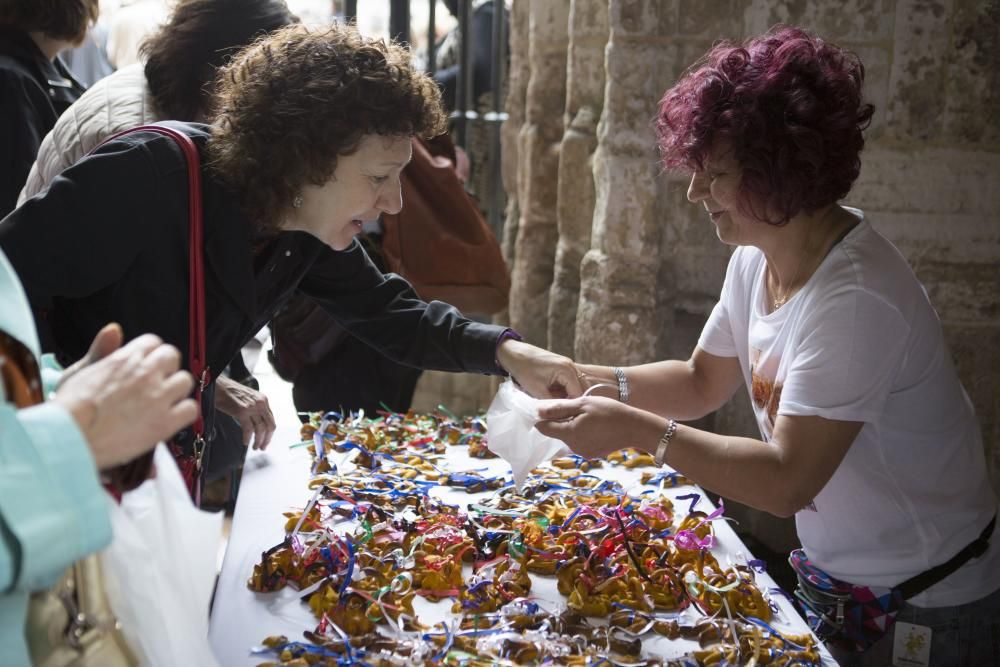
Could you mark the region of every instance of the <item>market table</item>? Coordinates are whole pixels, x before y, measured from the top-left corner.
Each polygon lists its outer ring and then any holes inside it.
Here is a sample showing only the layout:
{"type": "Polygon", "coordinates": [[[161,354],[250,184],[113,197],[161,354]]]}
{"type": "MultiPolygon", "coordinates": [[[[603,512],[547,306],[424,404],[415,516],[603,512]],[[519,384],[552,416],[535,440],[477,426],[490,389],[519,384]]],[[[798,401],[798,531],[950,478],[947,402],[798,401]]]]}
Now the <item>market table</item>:
{"type": "MultiPolygon", "coordinates": [[[[241,667],[259,664],[268,658],[250,652],[268,635],[285,635],[291,639],[301,639],[303,630],[314,628],[316,620],[296,590],[289,588],[273,593],[255,593],[247,588],[247,581],[263,552],[284,540],[284,511],[302,509],[312,494],[307,486],[312,458],[305,447],[290,447],[300,441],[299,423],[292,404],[290,386],[266,368],[257,374],[269,399],[279,427],[267,451],[251,451],[247,458],[229,540],[215,596],[210,623],[210,641],[222,667],[241,667]]],[[[726,520],[713,522],[717,544],[711,550],[721,564],[745,562],[753,557],[726,520]]],[[[463,447],[450,447],[446,461],[454,471],[479,470],[486,475],[500,475],[510,470],[501,459],[482,460],[469,457],[463,447]]],[[[810,632],[805,623],[784,595],[772,594],[779,610],[772,624],[779,630],[799,634],[810,632]]],[[[549,611],[565,607],[565,599],[556,589],[554,577],[532,577],[532,598],[549,611]]],[[[674,657],[698,646],[693,641],[673,640],[651,635],[643,638],[643,648],[647,654],[674,657]]],[[[591,473],[621,482],[626,490],[645,488],[638,485],[639,471],[607,466],[591,473]]],[[[417,596],[413,607],[422,621],[443,619],[452,602],[448,600],[435,604],[417,596]]],[[[469,494],[460,489],[434,487],[431,495],[463,507],[491,494],[469,494]]],[[[692,500],[675,500],[678,496],[701,492],[697,487],[687,486],[665,490],[678,507],[686,507],[692,500]]],[[[767,573],[758,573],[755,582],[766,592],[778,587],[767,573]]],[[[708,513],[714,509],[702,492],[697,508],[708,513]]],[[[820,646],[824,666],[836,664],[824,647],[820,646]]]]}

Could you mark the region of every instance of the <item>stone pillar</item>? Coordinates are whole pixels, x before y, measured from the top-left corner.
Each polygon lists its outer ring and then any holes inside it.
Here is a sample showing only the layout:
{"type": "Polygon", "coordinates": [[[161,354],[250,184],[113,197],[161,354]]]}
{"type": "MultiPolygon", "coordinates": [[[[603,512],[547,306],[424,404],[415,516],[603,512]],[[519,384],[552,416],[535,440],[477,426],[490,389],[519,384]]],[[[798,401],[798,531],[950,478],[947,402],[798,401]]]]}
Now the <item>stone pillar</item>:
{"type": "Polygon", "coordinates": [[[609,13],[610,37],[606,53],[606,87],[604,111],[598,131],[598,147],[593,159],[596,197],[591,248],[584,257],[581,269],[581,294],[576,325],[575,358],[583,362],[629,364],[654,361],[658,338],[666,315],[660,297],[667,286],[659,284],[662,260],[658,251],[662,225],[655,214],[658,166],[650,122],[660,95],[656,73],[664,52],[664,25],[677,13],[674,4],[652,0],[612,0],[609,13]]]}
{"type": "Polygon", "coordinates": [[[530,4],[528,57],[531,69],[527,89],[524,124],[519,136],[519,208],[520,216],[514,248],[514,262],[511,275],[510,322],[528,341],[545,346],[547,342],[548,293],[552,280],[557,231],[556,221],[558,150],[563,131],[566,81],[566,55],[568,39],[568,3],[532,0],[530,4]]]}
{"type": "Polygon", "coordinates": [[[589,250],[595,202],[595,187],[593,175],[593,154],[597,144],[596,129],[603,105],[604,87],[604,54],[608,39],[608,4],[606,0],[573,0],[570,7],[566,111],[564,117],[566,127],[559,153],[557,218],[559,238],[556,250],[553,283],[549,293],[548,316],[548,341],[550,350],[569,356],[574,354],[575,326],[580,290],[580,267],[584,254],[589,250]]]}
{"type": "MultiPolygon", "coordinates": [[[[513,267],[515,260],[514,247],[519,225],[520,209],[519,202],[523,192],[523,179],[519,165],[520,148],[519,143],[520,131],[525,121],[525,106],[530,69],[528,34],[530,3],[522,0],[512,3],[510,14],[510,32],[508,36],[510,48],[510,62],[508,72],[508,94],[505,101],[506,119],[501,128],[501,167],[503,184],[507,195],[507,201],[501,246],[508,267],[513,267]]],[[[506,310],[502,321],[507,321],[506,310]]]]}

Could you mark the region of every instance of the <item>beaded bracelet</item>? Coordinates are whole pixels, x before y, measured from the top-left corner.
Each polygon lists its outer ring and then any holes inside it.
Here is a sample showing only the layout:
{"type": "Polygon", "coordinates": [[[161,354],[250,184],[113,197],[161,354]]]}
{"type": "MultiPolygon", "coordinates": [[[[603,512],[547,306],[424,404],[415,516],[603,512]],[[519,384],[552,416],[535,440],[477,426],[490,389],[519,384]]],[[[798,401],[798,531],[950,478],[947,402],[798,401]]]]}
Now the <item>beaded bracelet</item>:
{"type": "Polygon", "coordinates": [[[629,386],[627,378],[622,368],[618,367],[614,367],[612,370],[617,379],[618,385],[619,401],[623,403],[629,403],[629,386]]]}

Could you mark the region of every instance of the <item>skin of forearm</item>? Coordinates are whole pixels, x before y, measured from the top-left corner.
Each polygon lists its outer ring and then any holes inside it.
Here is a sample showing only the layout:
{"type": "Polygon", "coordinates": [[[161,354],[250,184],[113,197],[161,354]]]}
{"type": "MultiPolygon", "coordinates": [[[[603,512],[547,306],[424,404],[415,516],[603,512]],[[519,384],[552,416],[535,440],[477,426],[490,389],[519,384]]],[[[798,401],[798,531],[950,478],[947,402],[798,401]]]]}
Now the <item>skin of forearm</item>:
{"type": "MultiPolygon", "coordinates": [[[[685,421],[700,419],[720,406],[711,405],[701,392],[690,364],[685,361],[670,360],[624,368],[629,383],[630,395],[629,404],[660,416],[685,421]]],[[[598,389],[593,393],[618,399],[617,380],[611,367],[592,365],[579,365],[590,385],[599,383],[611,385],[614,389],[598,389]]]]}
{"type": "MultiPolygon", "coordinates": [[[[678,424],[677,430],[668,447],[665,462],[703,488],[725,497],[781,517],[791,516],[809,501],[800,484],[788,473],[779,447],[749,438],[719,435],[678,424]]],[[[633,433],[637,448],[654,453],[665,430],[663,418],[647,412],[645,417],[633,433]]]]}

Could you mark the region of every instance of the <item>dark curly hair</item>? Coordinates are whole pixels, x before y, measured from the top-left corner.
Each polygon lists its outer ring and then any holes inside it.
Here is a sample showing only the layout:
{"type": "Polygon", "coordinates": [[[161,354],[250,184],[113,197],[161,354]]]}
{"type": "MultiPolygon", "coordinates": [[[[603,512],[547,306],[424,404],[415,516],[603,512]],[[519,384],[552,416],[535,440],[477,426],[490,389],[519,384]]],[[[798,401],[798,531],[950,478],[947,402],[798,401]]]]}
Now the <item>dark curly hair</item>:
{"type": "Polygon", "coordinates": [[[263,232],[274,232],[298,191],[306,184],[322,185],[332,177],[339,155],[352,155],[365,135],[434,137],[445,130],[446,120],[438,88],[431,78],[411,66],[409,52],[397,44],[362,36],[353,25],[338,24],[322,29],[291,25],[257,40],[220,71],[217,87],[217,113],[208,147],[208,164],[213,171],[239,194],[243,208],[263,232]]]}
{"type": "Polygon", "coordinates": [[[153,35],[143,42],[140,51],[146,61],[144,72],[155,105],[168,119],[189,120],[207,116],[214,93],[212,86],[219,68],[239,50],[250,44],[257,36],[299,21],[289,9],[284,0],[185,0],[177,5],[168,21],[153,35]]]}
{"type": "Polygon", "coordinates": [[[816,211],[845,197],[860,172],[860,153],[864,144],[863,131],[870,123],[874,106],[862,102],[864,67],[856,55],[794,27],[778,26],[761,36],[749,39],[740,46],[729,43],[718,43],[663,95],[654,127],[665,168],[700,170],[715,141],[728,141],[742,170],[741,191],[749,212],[757,219],[774,224],[783,224],[801,211],[816,211]]]}
{"type": "Polygon", "coordinates": [[[1,0],[0,5],[0,27],[11,28],[27,32],[40,32],[49,37],[78,44],[85,39],[88,28],[97,20],[99,13],[99,0],[1,0]]]}

